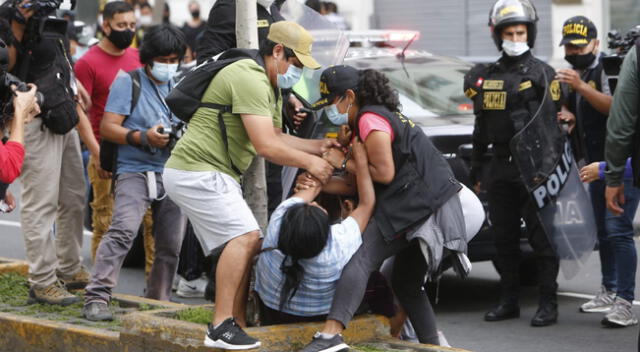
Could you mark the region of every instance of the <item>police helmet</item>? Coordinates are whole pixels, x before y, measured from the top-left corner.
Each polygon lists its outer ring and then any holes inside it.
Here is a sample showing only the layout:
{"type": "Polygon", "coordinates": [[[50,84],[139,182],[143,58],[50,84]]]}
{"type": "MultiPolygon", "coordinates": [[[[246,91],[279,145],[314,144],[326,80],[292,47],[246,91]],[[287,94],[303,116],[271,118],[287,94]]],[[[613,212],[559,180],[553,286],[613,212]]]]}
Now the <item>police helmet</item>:
{"type": "Polygon", "coordinates": [[[528,47],[533,48],[534,46],[537,32],[536,23],[538,20],[537,12],[533,4],[528,0],[497,0],[492,8],[489,17],[489,24],[494,42],[499,50],[502,50],[502,42],[501,32],[504,27],[517,24],[525,24],[527,28],[528,47]]]}

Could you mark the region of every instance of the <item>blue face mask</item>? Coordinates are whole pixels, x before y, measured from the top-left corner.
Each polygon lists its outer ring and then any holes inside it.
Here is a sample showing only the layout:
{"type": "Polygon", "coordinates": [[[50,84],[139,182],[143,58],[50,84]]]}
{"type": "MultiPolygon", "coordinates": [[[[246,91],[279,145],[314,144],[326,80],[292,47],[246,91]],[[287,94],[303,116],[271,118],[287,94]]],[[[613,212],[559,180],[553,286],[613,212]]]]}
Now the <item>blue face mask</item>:
{"type": "Polygon", "coordinates": [[[162,63],[154,62],[151,72],[154,78],[159,81],[163,82],[167,82],[171,80],[177,73],[179,64],[166,64],[162,63]]]}
{"type": "Polygon", "coordinates": [[[353,104],[349,104],[346,113],[341,113],[338,111],[337,104],[333,104],[326,107],[325,110],[327,117],[331,122],[332,124],[340,126],[348,123],[348,113],[352,105],[353,104]]]}
{"type": "MultiPolygon", "coordinates": [[[[277,86],[282,89],[288,89],[293,87],[301,78],[303,73],[303,69],[299,68],[292,64],[290,64],[289,67],[284,75],[277,73],[277,86]]],[[[277,61],[276,64],[277,66],[277,61]]]]}

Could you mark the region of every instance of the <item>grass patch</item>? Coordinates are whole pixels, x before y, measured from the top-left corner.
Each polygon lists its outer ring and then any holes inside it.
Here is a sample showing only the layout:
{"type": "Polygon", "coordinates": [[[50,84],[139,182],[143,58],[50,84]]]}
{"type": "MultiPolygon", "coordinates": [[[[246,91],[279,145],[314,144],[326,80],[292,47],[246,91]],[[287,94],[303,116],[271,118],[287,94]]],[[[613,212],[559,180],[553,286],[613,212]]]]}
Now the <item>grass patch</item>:
{"type": "MultiPolygon", "coordinates": [[[[125,314],[135,311],[144,311],[157,308],[147,304],[142,304],[136,308],[126,308],[120,307],[119,302],[115,300],[111,302],[111,309],[114,314],[115,319],[111,322],[92,322],[84,319],[82,315],[83,301],[65,307],[45,304],[28,304],[29,292],[28,282],[26,277],[15,273],[0,274],[0,312],[4,312],[19,315],[84,326],[105,329],[113,331],[120,331],[122,324],[120,317],[125,314]]],[[[85,290],[71,292],[82,298],[85,290]]]]}
{"type": "Polygon", "coordinates": [[[179,311],[175,314],[175,319],[188,322],[199,324],[203,324],[205,325],[211,323],[212,314],[212,310],[209,308],[199,307],[191,308],[179,311]]]}

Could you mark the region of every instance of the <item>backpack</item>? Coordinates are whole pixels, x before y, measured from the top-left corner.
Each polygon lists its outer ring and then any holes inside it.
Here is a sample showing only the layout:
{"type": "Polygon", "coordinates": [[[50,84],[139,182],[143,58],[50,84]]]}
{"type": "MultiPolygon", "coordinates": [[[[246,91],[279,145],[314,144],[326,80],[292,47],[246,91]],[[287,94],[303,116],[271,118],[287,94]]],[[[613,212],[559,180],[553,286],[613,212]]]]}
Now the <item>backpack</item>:
{"type": "MultiPolygon", "coordinates": [[[[174,115],[186,123],[188,123],[197,110],[202,107],[218,110],[218,126],[224,142],[227,153],[229,155],[229,146],[226,126],[222,117],[223,113],[232,111],[232,106],[209,103],[203,103],[202,98],[205,92],[215,75],[225,67],[237,61],[245,59],[252,59],[264,68],[265,64],[263,59],[257,50],[253,49],[239,49],[236,48],[228,50],[221,54],[217,60],[213,59],[207,61],[193,68],[180,79],[165,99],[165,101],[174,115]]],[[[240,177],[242,173],[229,156],[232,170],[240,177]]]]}
{"type": "Polygon", "coordinates": [[[239,49],[235,48],[228,50],[221,54],[217,60],[211,59],[193,68],[184,75],[177,83],[165,99],[165,101],[174,115],[184,122],[188,123],[191,118],[200,107],[204,107],[219,110],[221,112],[231,112],[231,106],[207,103],[202,103],[202,98],[211,81],[220,70],[229,65],[237,61],[245,59],[254,59],[260,66],[265,67],[264,62],[257,49],[239,49]]]}
{"type": "Polygon", "coordinates": [[[48,18],[39,22],[37,29],[38,33],[37,38],[27,44],[29,54],[28,59],[28,81],[37,85],[38,89],[44,96],[44,101],[41,107],[42,112],[38,117],[42,118],[44,125],[55,134],[65,134],[75,127],[79,121],[76,109],[76,84],[69,56],[69,42],[66,36],[67,21],[48,18]]]}
{"type": "MultiPolygon", "coordinates": [[[[100,143],[100,167],[104,170],[115,174],[117,168],[118,148],[118,144],[102,139],[100,143]]],[[[138,102],[140,96],[141,90],[140,72],[136,69],[127,73],[132,78],[132,93],[131,106],[129,114],[130,116],[138,102]]],[[[125,121],[126,119],[128,116],[125,116],[125,121]]]]}

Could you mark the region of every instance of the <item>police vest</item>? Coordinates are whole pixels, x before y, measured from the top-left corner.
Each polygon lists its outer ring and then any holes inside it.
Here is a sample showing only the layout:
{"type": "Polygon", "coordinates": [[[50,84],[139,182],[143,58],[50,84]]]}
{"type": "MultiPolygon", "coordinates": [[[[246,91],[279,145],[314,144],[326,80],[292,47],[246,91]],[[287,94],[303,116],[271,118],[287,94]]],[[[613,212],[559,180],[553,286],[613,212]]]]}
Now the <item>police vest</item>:
{"type": "MultiPolygon", "coordinates": [[[[568,102],[569,110],[576,116],[577,122],[577,126],[580,137],[580,142],[584,148],[586,159],[588,163],[604,160],[604,150],[606,134],[606,128],[608,116],[599,112],[585,99],[578,95],[576,91],[570,90],[568,98],[568,102]]],[[[602,93],[602,75],[603,69],[601,57],[599,63],[595,68],[585,70],[581,76],[582,80],[586,82],[593,88],[602,93]]]]}
{"type": "Polygon", "coordinates": [[[359,112],[356,122],[356,135],[360,138],[359,122],[362,115],[369,112],[379,115],[388,121],[392,128],[395,136],[392,145],[392,150],[395,169],[395,176],[390,184],[374,183],[376,198],[376,208],[374,212],[376,223],[386,241],[390,242],[397,235],[424,221],[462,188],[456,179],[448,163],[419,126],[398,112],[393,112],[382,106],[364,106],[359,112]]]}
{"type": "Polygon", "coordinates": [[[508,144],[514,135],[523,128],[537,112],[544,95],[547,82],[551,82],[548,90],[550,99],[557,103],[561,100],[562,95],[559,82],[553,79],[554,70],[527,52],[518,58],[503,58],[490,65],[476,65],[465,77],[465,95],[474,101],[474,112],[476,116],[476,130],[473,136],[478,138],[484,143],[494,145],[494,151],[499,157],[509,153],[508,144]]]}

